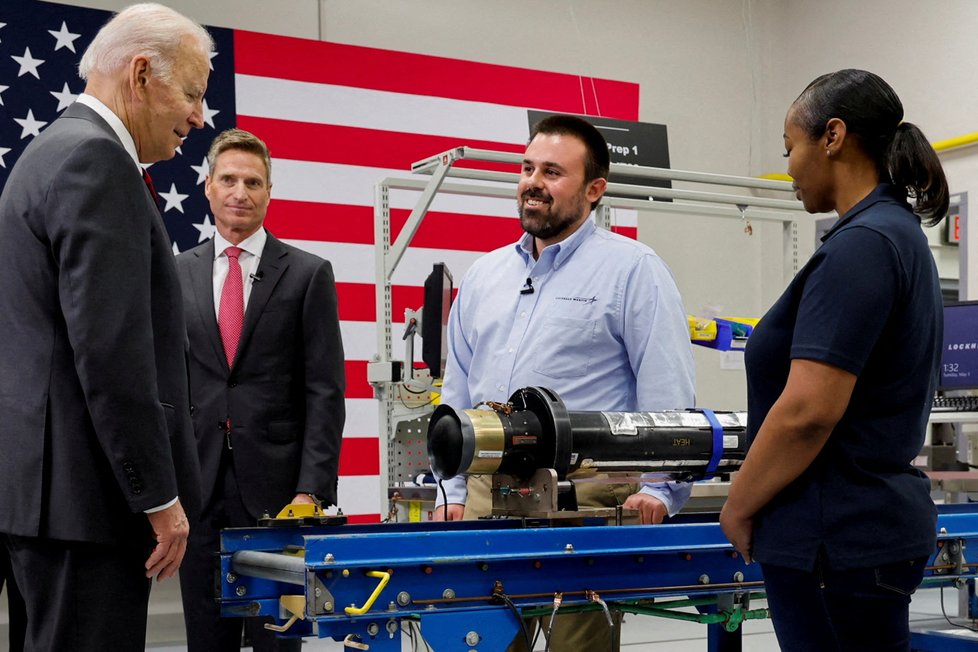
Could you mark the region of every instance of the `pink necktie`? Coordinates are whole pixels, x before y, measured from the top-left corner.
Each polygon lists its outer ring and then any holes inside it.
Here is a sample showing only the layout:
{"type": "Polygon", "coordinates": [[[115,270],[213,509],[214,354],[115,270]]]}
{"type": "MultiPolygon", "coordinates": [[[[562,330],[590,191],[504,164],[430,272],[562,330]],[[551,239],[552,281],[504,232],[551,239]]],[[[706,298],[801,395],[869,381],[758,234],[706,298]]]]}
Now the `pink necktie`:
{"type": "Polygon", "coordinates": [[[225,253],[228,259],[228,272],[222,289],[219,307],[218,324],[229,368],[233,364],[243,325],[244,310],[242,274],[239,262],[239,256],[242,251],[239,247],[232,246],[225,249],[225,253]]]}

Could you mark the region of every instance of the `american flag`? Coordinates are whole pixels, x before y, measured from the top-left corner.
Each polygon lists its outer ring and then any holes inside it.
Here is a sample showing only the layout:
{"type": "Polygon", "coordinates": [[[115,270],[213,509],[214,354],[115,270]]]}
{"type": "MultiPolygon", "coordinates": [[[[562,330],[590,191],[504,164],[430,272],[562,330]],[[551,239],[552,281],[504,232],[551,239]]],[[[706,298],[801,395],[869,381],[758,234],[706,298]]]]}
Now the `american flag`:
{"type": "MultiPolygon", "coordinates": [[[[150,167],[176,253],[212,237],[214,226],[203,192],[207,148],[216,133],[236,125],[266,140],[273,158],[272,199],[265,225],[274,235],[331,261],[336,275],[347,376],[347,416],[340,464],[339,505],[352,522],[376,522],[387,508],[380,481],[378,407],[366,378],[366,362],[377,353],[376,334],[373,204],[375,184],[388,176],[408,176],[411,163],[459,145],[522,153],[528,134],[527,109],[637,120],[639,99],[638,84],[220,28],[209,28],[217,44],[205,100],[205,129],[192,132],[175,158],[150,167]]],[[[4,0],[0,8],[0,187],[25,146],[84,89],[76,71],[79,57],[110,13],[34,0],[4,0]]],[[[513,200],[439,196],[393,277],[393,313],[398,335],[404,309],[423,305],[423,281],[435,262],[446,262],[457,282],[480,254],[516,240],[521,235],[513,200]]],[[[392,239],[396,237],[418,196],[410,191],[392,192],[392,239]]],[[[637,217],[633,211],[616,211],[613,229],[635,238],[637,217]]]]}

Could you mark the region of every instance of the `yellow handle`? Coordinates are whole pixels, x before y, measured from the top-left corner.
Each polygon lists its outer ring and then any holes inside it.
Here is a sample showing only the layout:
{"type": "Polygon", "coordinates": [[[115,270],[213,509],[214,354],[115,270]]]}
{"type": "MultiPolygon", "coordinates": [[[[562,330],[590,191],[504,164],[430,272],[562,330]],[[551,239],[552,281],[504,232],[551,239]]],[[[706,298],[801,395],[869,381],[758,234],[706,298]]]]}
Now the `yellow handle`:
{"type": "Polygon", "coordinates": [[[381,580],[366,602],[363,607],[358,608],[354,606],[346,607],[344,612],[349,615],[360,615],[368,611],[374,603],[388,583],[390,578],[390,573],[378,571],[369,571],[366,576],[377,578],[381,580]]]}
{"type": "Polygon", "coordinates": [[[305,619],[305,605],[306,603],[304,595],[284,595],[280,597],[280,607],[285,611],[290,614],[290,618],[285,624],[280,626],[272,623],[265,623],[263,628],[277,632],[285,632],[299,619],[305,619]]]}

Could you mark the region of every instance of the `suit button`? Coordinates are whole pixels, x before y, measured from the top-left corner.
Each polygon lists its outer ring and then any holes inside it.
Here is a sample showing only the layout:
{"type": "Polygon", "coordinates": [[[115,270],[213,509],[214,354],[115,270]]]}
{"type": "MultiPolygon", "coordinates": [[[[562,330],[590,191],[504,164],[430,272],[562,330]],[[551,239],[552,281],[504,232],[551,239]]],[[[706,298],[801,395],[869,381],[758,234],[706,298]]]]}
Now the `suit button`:
{"type": "Polygon", "coordinates": [[[227,384],[232,388],[235,388],[238,384],[236,381],[232,380],[227,384]]]}
{"type": "Polygon", "coordinates": [[[193,416],[195,415],[196,411],[196,406],[192,405],[190,405],[190,415],[193,416]]]}

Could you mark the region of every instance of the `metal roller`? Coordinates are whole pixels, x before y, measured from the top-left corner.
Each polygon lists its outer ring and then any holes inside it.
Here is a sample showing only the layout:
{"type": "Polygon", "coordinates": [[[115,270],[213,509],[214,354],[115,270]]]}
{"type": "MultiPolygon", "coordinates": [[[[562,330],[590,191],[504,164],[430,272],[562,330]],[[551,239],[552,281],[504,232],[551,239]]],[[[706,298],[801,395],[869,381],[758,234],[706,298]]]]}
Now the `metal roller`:
{"type": "Polygon", "coordinates": [[[526,479],[537,469],[554,468],[561,480],[571,471],[583,468],[604,472],[656,472],[687,480],[734,471],[740,466],[746,454],[746,413],[702,410],[651,412],[627,412],[567,411],[557,393],[543,387],[528,387],[516,391],[506,404],[490,404],[493,409],[457,409],[447,405],[438,406],[430,420],[428,430],[428,455],[433,470],[441,477],[446,479],[459,474],[507,474],[526,479]]]}

